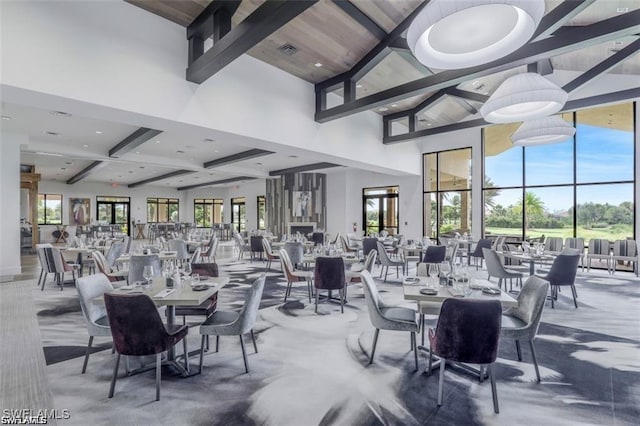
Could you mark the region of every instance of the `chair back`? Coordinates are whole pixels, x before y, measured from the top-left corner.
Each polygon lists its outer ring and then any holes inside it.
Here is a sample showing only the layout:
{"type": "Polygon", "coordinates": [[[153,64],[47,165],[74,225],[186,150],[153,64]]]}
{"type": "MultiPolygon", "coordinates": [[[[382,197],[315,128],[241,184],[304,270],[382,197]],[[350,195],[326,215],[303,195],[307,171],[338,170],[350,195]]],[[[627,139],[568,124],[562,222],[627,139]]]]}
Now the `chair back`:
{"type": "Polygon", "coordinates": [[[490,364],[496,360],[501,329],[502,309],[500,301],[496,300],[477,300],[448,298],[442,304],[436,328],[434,333],[430,332],[430,341],[432,350],[435,354],[452,361],[477,364],[490,364]]]}
{"type": "Polygon", "coordinates": [[[214,241],[217,241],[216,232],[214,231],[207,245],[207,249],[204,253],[204,256],[209,257],[213,256],[212,255],[212,251],[214,248],[214,241]]]}
{"type": "Polygon", "coordinates": [[[239,314],[238,323],[240,330],[240,334],[248,333],[253,327],[256,321],[260,303],[262,296],[266,278],[264,273],[254,281],[248,293],[243,306],[239,314]]]}
{"type": "Polygon", "coordinates": [[[293,273],[295,269],[292,264],[287,251],[284,248],[279,251],[279,255],[283,271],[288,281],[297,281],[297,277],[294,276],[293,273]]]}
{"type": "Polygon", "coordinates": [[[149,265],[153,267],[153,271],[154,277],[161,276],[161,263],[158,255],[130,255],[128,282],[131,285],[137,281],[144,280],[143,273],[144,267],[149,265]]]}
{"type": "Polygon", "coordinates": [[[376,284],[371,274],[367,271],[363,271],[361,274],[362,285],[364,292],[370,320],[373,326],[377,328],[383,328],[386,323],[381,311],[382,303],[376,284]]]}
{"type": "Polygon", "coordinates": [[[445,260],[451,262],[449,263],[453,263],[455,260],[459,246],[459,243],[456,241],[452,241],[446,248],[445,256],[445,260]]]}
{"type": "Polygon", "coordinates": [[[241,250],[245,247],[244,239],[242,237],[239,233],[235,232],[233,235],[233,238],[235,242],[238,249],[241,250]]]}
{"type": "Polygon", "coordinates": [[[112,271],[108,264],[107,263],[105,258],[103,254],[98,250],[96,250],[92,252],[92,257],[93,257],[95,261],[99,271],[104,274],[110,274],[112,271]]]}
{"type": "Polygon", "coordinates": [[[341,236],[341,234],[339,231],[336,235],[336,236],[334,240],[329,243],[332,244],[334,245],[337,244],[341,236]]]}
{"type": "Polygon", "coordinates": [[[362,243],[363,245],[363,255],[366,256],[372,251],[377,251],[377,246],[378,240],[377,238],[373,238],[367,237],[368,238],[364,238],[362,243]]]}
{"type": "Polygon", "coordinates": [[[122,254],[129,254],[131,249],[132,241],[131,237],[127,235],[126,234],[123,238],[123,249],[122,254]]]}
{"type": "Polygon", "coordinates": [[[101,303],[96,303],[95,298],[103,296],[105,293],[115,290],[107,277],[101,273],[91,275],[78,278],[76,286],[82,311],[90,333],[94,327],[99,327],[96,323],[97,320],[106,316],[107,314],[105,306],[101,303]]]}
{"type": "Polygon", "coordinates": [[[569,237],[565,239],[564,246],[566,248],[571,248],[580,249],[580,252],[583,253],[585,245],[584,238],[569,238],[569,237]]]}
{"type": "Polygon", "coordinates": [[[316,260],[314,272],[314,284],[317,289],[324,289],[328,290],[341,289],[345,287],[345,271],[344,260],[340,257],[317,257],[316,260]]]}
{"type": "Polygon", "coordinates": [[[36,244],[36,251],[38,259],[40,266],[45,272],[49,273],[53,273],[54,269],[53,265],[50,266],[47,260],[47,256],[45,250],[48,247],[53,247],[49,242],[44,244],[36,244]]]}
{"type": "Polygon", "coordinates": [[[483,248],[483,257],[486,263],[486,267],[489,277],[495,277],[499,278],[503,277],[507,273],[502,263],[500,258],[495,250],[488,248],[483,248]]]}
{"type": "Polygon", "coordinates": [[[262,244],[264,252],[265,252],[268,257],[273,257],[274,255],[269,241],[265,238],[262,239],[262,244]]]}
{"type": "Polygon", "coordinates": [[[370,273],[372,273],[373,268],[376,261],[377,256],[377,252],[376,250],[372,250],[367,256],[364,262],[363,268],[362,271],[366,270],[370,273]]]}
{"type": "Polygon", "coordinates": [[[615,240],[613,247],[613,255],[617,257],[627,257],[632,258],[637,257],[637,246],[635,240],[629,239],[623,240],[615,240]]]}
{"type": "Polygon", "coordinates": [[[447,247],[443,245],[441,246],[429,245],[426,250],[422,262],[425,263],[436,263],[438,264],[445,261],[447,247]]]}
{"type": "Polygon", "coordinates": [[[575,282],[580,255],[559,254],[554,260],[546,277],[543,277],[552,285],[573,285],[575,282]]]}
{"type": "Polygon", "coordinates": [[[201,247],[197,247],[194,251],[191,256],[190,261],[191,264],[195,263],[199,260],[201,253],[202,249],[201,247]]]}
{"type": "Polygon", "coordinates": [[[590,239],[588,247],[588,254],[608,255],[610,251],[610,242],[606,239],[590,239]]]}
{"type": "Polygon", "coordinates": [[[325,236],[323,232],[313,232],[312,237],[312,241],[313,241],[315,246],[321,245],[319,246],[321,246],[324,244],[324,240],[325,236]]]}
{"type": "Polygon", "coordinates": [[[114,242],[110,247],[105,257],[106,261],[109,266],[112,270],[116,264],[116,260],[121,256],[123,248],[123,242],[114,242]]]}
{"type": "Polygon", "coordinates": [[[104,299],[114,344],[118,353],[123,355],[136,356],[150,355],[165,351],[168,346],[166,340],[167,333],[157,308],[149,296],[142,294],[122,294],[104,293],[104,299]]]}
{"type": "Polygon", "coordinates": [[[186,260],[190,258],[187,248],[186,242],[182,239],[173,239],[168,241],[168,246],[170,251],[175,251],[177,260],[186,260]]]}
{"type": "Polygon", "coordinates": [[[192,274],[199,274],[202,278],[202,276],[209,277],[219,277],[219,272],[218,265],[215,263],[192,263],[192,274]]]}
{"type": "Polygon", "coordinates": [[[549,290],[549,283],[545,280],[536,276],[531,276],[526,281],[517,298],[518,306],[508,309],[504,314],[518,318],[526,324],[525,328],[520,328],[518,331],[521,336],[526,337],[530,340],[536,336],[539,324],[546,300],[547,294],[549,290]]]}
{"type": "Polygon", "coordinates": [[[283,247],[283,250],[288,254],[291,264],[295,266],[302,263],[304,252],[304,247],[303,243],[299,242],[286,242],[283,247]]]}
{"type": "Polygon", "coordinates": [[[545,243],[544,241],[546,251],[557,252],[561,252],[563,247],[563,239],[560,237],[548,237],[550,238],[546,238],[545,243]]]}
{"type": "Polygon", "coordinates": [[[506,240],[506,236],[497,236],[493,242],[491,248],[496,251],[501,250],[502,247],[506,240]]]}
{"type": "Polygon", "coordinates": [[[490,249],[492,244],[491,240],[486,238],[483,238],[478,241],[474,250],[471,254],[472,256],[477,257],[483,257],[483,248],[487,248],[490,249]]]}
{"type": "Polygon", "coordinates": [[[341,249],[342,247],[343,252],[345,252],[345,253],[353,251],[353,250],[348,244],[347,239],[343,236],[341,236],[340,239],[341,249]]]}
{"type": "Polygon", "coordinates": [[[254,252],[259,253],[264,251],[262,243],[263,237],[261,236],[251,236],[250,239],[250,243],[251,251],[254,252]]]}
{"type": "Polygon", "coordinates": [[[48,267],[52,273],[63,273],[67,270],[65,266],[64,258],[63,258],[59,248],[51,246],[49,247],[43,247],[44,253],[48,267]]]}
{"type": "Polygon", "coordinates": [[[393,266],[385,247],[384,244],[379,241],[377,243],[377,247],[378,255],[382,266],[393,266]]]}

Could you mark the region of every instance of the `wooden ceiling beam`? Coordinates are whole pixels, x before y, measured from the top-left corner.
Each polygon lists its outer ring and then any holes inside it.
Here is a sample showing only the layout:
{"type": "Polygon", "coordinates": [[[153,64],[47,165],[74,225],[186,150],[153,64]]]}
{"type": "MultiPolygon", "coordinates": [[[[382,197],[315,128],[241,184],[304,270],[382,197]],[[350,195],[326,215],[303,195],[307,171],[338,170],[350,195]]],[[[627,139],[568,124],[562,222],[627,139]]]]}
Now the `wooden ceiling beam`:
{"type": "Polygon", "coordinates": [[[386,31],[376,23],[376,22],[363,12],[349,0],[333,0],[333,3],[337,6],[374,36],[379,39],[384,39],[387,35],[386,31]]]}
{"type": "Polygon", "coordinates": [[[209,50],[194,58],[187,68],[185,77],[188,81],[200,84],[205,81],[277,30],[315,4],[319,0],[270,0],[265,2],[239,24],[218,40],[209,50]]]}
{"type": "Polygon", "coordinates": [[[533,42],[547,37],[551,35],[560,28],[567,22],[596,1],[594,0],[565,0],[564,2],[557,6],[545,15],[543,17],[532,37],[533,42]]]}
{"type": "Polygon", "coordinates": [[[133,188],[144,185],[150,183],[166,179],[174,177],[182,176],[183,175],[197,173],[191,170],[178,170],[176,171],[170,172],[162,175],[150,178],[140,181],[132,183],[128,185],[129,188],[133,188]]]}
{"type": "Polygon", "coordinates": [[[322,169],[337,167],[341,167],[341,165],[325,162],[319,162],[321,163],[316,163],[299,166],[283,169],[272,171],[269,172],[269,176],[278,176],[288,174],[298,173],[305,172],[322,169]]]}
{"type": "Polygon", "coordinates": [[[163,131],[159,130],[146,128],[139,128],[121,141],[115,146],[109,150],[109,157],[118,158],[127,153],[133,150],[147,141],[161,133],[163,131]]]}
{"type": "MultiPolygon", "coordinates": [[[[487,64],[459,70],[449,70],[413,81],[351,101],[347,101],[340,105],[325,110],[316,110],[315,120],[322,123],[379,107],[389,103],[398,101],[427,92],[435,91],[457,85],[471,79],[481,77],[503,71],[558,55],[570,52],[636,33],[640,30],[640,10],[636,10],[589,25],[570,32],[565,37],[553,37],[527,44],[511,54],[487,64]]],[[[316,96],[318,93],[318,85],[316,85],[316,96]]]]}
{"type": "Polygon", "coordinates": [[[179,190],[188,190],[203,187],[236,182],[241,181],[248,180],[252,180],[256,179],[255,177],[243,176],[231,178],[215,181],[205,182],[197,184],[180,187],[176,188],[179,190]]]}
{"type": "Polygon", "coordinates": [[[220,167],[221,166],[245,160],[259,157],[275,153],[267,150],[257,149],[251,149],[249,150],[223,157],[204,163],[203,167],[208,168],[220,167]]]}
{"type": "Polygon", "coordinates": [[[75,175],[66,181],[66,184],[71,185],[85,178],[94,172],[105,166],[107,163],[103,161],[98,160],[93,162],[75,175]]]}

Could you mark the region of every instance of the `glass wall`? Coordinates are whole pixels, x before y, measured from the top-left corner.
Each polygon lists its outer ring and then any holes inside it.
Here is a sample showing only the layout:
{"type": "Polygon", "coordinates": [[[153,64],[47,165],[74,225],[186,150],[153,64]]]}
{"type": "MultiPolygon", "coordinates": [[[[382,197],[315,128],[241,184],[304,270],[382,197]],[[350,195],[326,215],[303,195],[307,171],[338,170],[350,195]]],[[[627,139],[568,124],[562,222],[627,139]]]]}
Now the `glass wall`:
{"type": "Polygon", "coordinates": [[[553,237],[582,237],[587,241],[593,238],[617,239],[634,238],[635,168],[634,117],[634,103],[624,103],[563,114],[562,118],[577,128],[575,137],[561,143],[529,147],[516,147],[511,144],[510,137],[520,123],[487,127],[483,131],[483,155],[484,177],[483,190],[485,235],[509,235],[522,239],[542,236],[553,237]]]}
{"type": "Polygon", "coordinates": [[[456,232],[465,233],[471,233],[472,202],[471,197],[471,166],[472,152],[471,148],[464,148],[427,154],[423,156],[424,224],[424,235],[436,238],[440,235],[456,232]]]}
{"type": "Polygon", "coordinates": [[[194,199],[194,221],[197,227],[201,227],[210,228],[215,223],[222,223],[222,213],[223,199],[194,199]]]}

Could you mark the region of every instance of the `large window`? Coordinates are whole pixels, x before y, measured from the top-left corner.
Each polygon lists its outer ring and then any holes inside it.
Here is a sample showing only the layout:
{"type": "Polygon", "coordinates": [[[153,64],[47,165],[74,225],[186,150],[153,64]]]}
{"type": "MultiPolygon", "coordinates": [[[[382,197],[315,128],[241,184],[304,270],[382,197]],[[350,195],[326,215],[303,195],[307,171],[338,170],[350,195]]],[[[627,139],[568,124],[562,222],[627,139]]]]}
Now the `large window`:
{"type": "Polygon", "coordinates": [[[104,224],[119,225],[120,230],[125,234],[129,234],[130,212],[130,197],[96,196],[97,210],[97,218],[98,222],[104,224]]]}
{"type": "Polygon", "coordinates": [[[434,238],[444,234],[449,234],[453,232],[470,233],[471,229],[471,164],[472,152],[471,148],[465,148],[426,154],[423,156],[424,224],[424,235],[434,238]]]}
{"type": "Polygon", "coordinates": [[[372,188],[367,188],[363,189],[363,220],[365,234],[378,233],[385,229],[389,234],[394,235],[399,233],[399,209],[398,205],[399,195],[399,190],[398,186],[390,186],[392,187],[372,188]]]}
{"type": "Polygon", "coordinates": [[[510,136],[519,125],[515,124],[492,126],[483,130],[484,170],[484,235],[511,235],[519,239],[543,236],[552,237],[582,237],[587,241],[592,238],[621,239],[634,237],[635,150],[634,135],[634,103],[625,103],[562,114],[563,119],[577,128],[575,137],[561,143],[522,148],[511,145],[510,136]]]}
{"type": "Polygon", "coordinates": [[[237,198],[231,198],[231,219],[234,229],[239,232],[244,232],[246,229],[246,212],[245,197],[239,197],[237,198]]]}
{"type": "Polygon", "coordinates": [[[58,194],[38,194],[38,225],[62,224],[62,195],[58,194]]]}
{"type": "Polygon", "coordinates": [[[266,197],[264,196],[257,196],[257,221],[258,229],[260,230],[264,230],[265,228],[266,206],[266,197]]]}
{"type": "Polygon", "coordinates": [[[158,223],[179,222],[179,200],[170,198],[147,198],[147,223],[158,223]]]}
{"type": "Polygon", "coordinates": [[[223,219],[222,215],[223,207],[223,199],[194,199],[194,221],[197,227],[201,227],[210,228],[215,223],[221,223],[223,219]]]}

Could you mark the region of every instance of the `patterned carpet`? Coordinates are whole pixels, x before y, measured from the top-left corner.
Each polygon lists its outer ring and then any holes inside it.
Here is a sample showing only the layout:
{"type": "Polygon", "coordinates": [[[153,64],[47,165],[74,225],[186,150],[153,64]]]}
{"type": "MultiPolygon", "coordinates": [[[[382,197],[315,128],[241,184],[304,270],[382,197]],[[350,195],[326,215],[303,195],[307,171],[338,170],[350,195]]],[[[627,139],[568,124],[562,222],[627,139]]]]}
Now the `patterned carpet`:
{"type": "MultiPolygon", "coordinates": [[[[426,375],[426,354],[420,354],[420,372],[414,372],[408,333],[381,332],[374,364],[367,366],[373,333],[360,285],[351,286],[344,315],[337,304],[322,304],[317,315],[307,300],[306,283],[294,287],[289,302],[282,304],[286,284],[277,266],[269,270],[256,331],[259,353],[254,354],[251,345],[247,345],[251,372],[245,375],[238,338],[221,338],[220,352],[207,352],[203,374],[183,379],[175,376],[168,368],[163,372],[161,402],[154,402],[154,372],[125,377],[122,366],[114,399],[106,398],[115,359],[108,339],[96,339],[86,375],[80,374],[87,336],[75,290],[68,286],[62,293],[50,285],[41,293],[32,280],[24,283],[32,286],[56,409],[70,409],[71,420],[59,424],[133,424],[236,425],[245,424],[286,425],[399,425],[526,424],[569,425],[640,424],[640,325],[638,300],[640,280],[626,272],[610,277],[602,270],[578,277],[579,310],[574,309],[569,290],[562,293],[554,311],[547,302],[536,345],[543,383],[537,383],[528,347],[523,345],[523,362],[518,362],[512,342],[501,345],[496,370],[501,414],[493,414],[489,382],[481,383],[462,372],[446,370],[444,406],[436,408],[437,375],[426,375]]],[[[221,273],[231,277],[231,283],[220,292],[219,309],[239,308],[248,285],[265,270],[263,262],[240,262],[229,259],[220,261],[221,273]]],[[[403,303],[400,281],[390,274],[388,283],[376,280],[385,302],[403,303]]],[[[192,351],[199,347],[199,335],[196,325],[190,330],[189,346],[192,351]]],[[[191,365],[196,366],[199,358],[193,355],[191,365]]]]}

